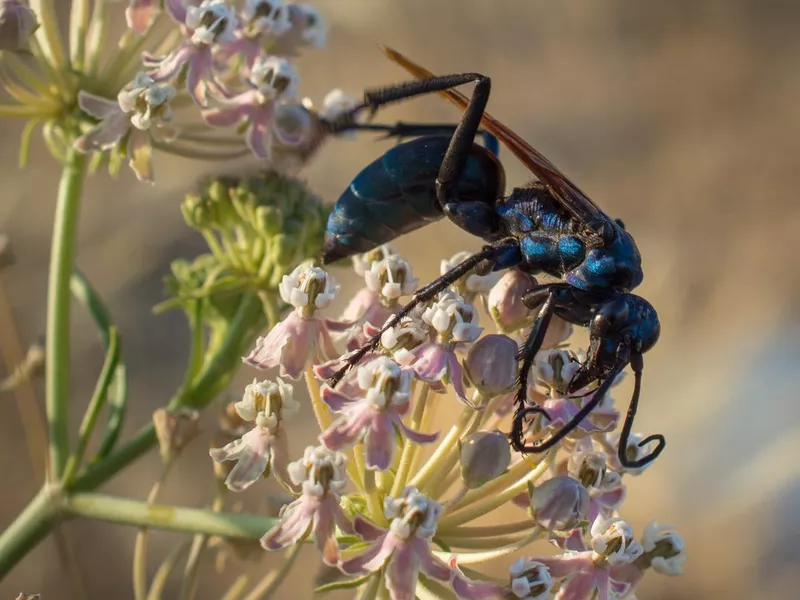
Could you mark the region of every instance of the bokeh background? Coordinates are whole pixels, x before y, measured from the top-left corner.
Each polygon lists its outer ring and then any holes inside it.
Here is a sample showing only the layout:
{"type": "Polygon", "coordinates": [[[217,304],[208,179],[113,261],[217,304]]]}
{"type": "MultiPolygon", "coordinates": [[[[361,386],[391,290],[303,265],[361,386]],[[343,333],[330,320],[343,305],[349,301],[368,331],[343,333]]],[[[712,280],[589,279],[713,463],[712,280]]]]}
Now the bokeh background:
{"type": "MultiPolygon", "coordinates": [[[[800,414],[797,389],[800,382],[800,278],[796,250],[800,221],[797,192],[800,152],[799,4],[785,0],[673,0],[669,2],[501,0],[316,0],[332,26],[329,47],[301,58],[302,93],[318,101],[331,87],[352,92],[405,79],[404,73],[383,58],[375,44],[392,45],[436,72],[478,71],[492,76],[491,112],[544,152],[612,215],[623,218],[643,253],[646,278],[639,291],[658,308],[663,326],[662,340],[646,358],[644,398],[636,429],[664,432],[670,445],[655,467],[629,482],[629,496],[622,508],[639,531],[652,518],[678,526],[691,554],[683,578],[649,575],[638,595],[640,599],[759,599],[796,597],[800,584],[800,414]]],[[[149,308],[162,299],[161,282],[172,259],[202,252],[203,242],[184,225],[177,205],[202,174],[248,170],[256,163],[199,164],[164,156],[157,159],[157,187],[138,184],[127,170],[116,183],[101,173],[86,184],[77,262],[106,298],[121,331],[132,382],[126,433],[136,431],[179,385],[186,352],[184,319],[177,312],[153,317],[149,308]]],[[[58,168],[37,140],[25,171],[16,168],[20,124],[4,121],[0,147],[0,230],[12,237],[17,263],[1,275],[23,341],[34,341],[43,331],[49,239],[58,168]]],[[[90,598],[129,598],[133,529],[84,521],[64,524],[90,598]]],[[[27,453],[18,411],[10,395],[0,397],[0,527],[5,528],[37,489],[38,481],[27,453]]],[[[358,170],[388,146],[367,138],[329,144],[303,175],[321,196],[333,202],[358,170]]],[[[48,540],[0,584],[0,598],[37,590],[45,600],[70,599],[68,578],[59,567],[53,542],[48,540]]],[[[439,259],[463,249],[478,249],[478,242],[443,221],[397,242],[424,282],[437,275],[439,259]]],[[[164,501],[202,506],[211,496],[210,464],[202,444],[191,450],[161,496],[164,501]]],[[[88,318],[74,311],[73,387],[76,404],[88,396],[103,359],[88,318]]],[[[381,113],[381,120],[453,120],[458,113],[436,97],[412,101],[381,113]]],[[[160,466],[152,454],[106,487],[113,492],[143,499],[160,466]]],[[[309,598],[312,553],[280,597],[309,598]]],[[[219,598],[227,575],[216,576],[210,559],[199,598],[219,598]]],[[[150,557],[153,569],[177,537],[155,533],[150,557]]],[[[314,429],[301,419],[290,424],[299,449],[313,439],[314,429]]],[[[510,183],[525,182],[525,171],[506,153],[504,157],[510,183]]],[[[355,276],[344,269],[336,274],[347,290],[355,290],[355,276]]],[[[268,487],[258,486],[246,501],[263,505],[268,487]]],[[[243,372],[232,390],[253,376],[243,372]]]]}

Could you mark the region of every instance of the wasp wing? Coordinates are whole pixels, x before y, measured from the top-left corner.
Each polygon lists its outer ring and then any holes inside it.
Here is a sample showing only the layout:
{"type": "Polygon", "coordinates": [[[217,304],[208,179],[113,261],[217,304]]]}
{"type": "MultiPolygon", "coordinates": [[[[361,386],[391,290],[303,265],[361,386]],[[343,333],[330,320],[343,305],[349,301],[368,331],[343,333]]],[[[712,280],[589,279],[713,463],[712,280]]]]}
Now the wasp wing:
{"type": "MultiPolygon", "coordinates": [[[[552,194],[572,216],[586,223],[599,220],[612,221],[609,217],[585,194],[545,157],[509,128],[485,111],[482,117],[482,125],[499,139],[540,181],[549,187],[552,194]]],[[[394,50],[385,46],[380,46],[381,50],[394,62],[401,66],[419,79],[434,77],[433,73],[394,50]]],[[[437,92],[463,110],[468,106],[468,98],[453,88],[437,92]]]]}

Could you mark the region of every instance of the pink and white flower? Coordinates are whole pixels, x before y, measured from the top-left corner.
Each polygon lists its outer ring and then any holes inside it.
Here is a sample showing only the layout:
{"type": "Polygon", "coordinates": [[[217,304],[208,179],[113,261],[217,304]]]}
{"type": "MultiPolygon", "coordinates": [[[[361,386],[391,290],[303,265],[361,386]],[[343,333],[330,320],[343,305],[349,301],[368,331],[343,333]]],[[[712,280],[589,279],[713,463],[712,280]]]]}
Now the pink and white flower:
{"type": "MultiPolygon", "coordinates": [[[[463,592],[469,592],[468,586],[454,569],[432,554],[431,541],[436,531],[436,521],[442,509],[441,505],[421,494],[414,488],[405,488],[400,498],[387,497],[384,502],[384,514],[391,522],[388,530],[380,528],[359,516],[354,519],[354,529],[361,538],[372,543],[362,552],[343,561],[339,566],[341,571],[348,575],[373,573],[385,568],[386,584],[391,600],[414,600],[420,571],[430,578],[449,583],[455,579],[463,592]]],[[[473,598],[487,597],[474,594],[460,597],[473,598]]]]}
{"type": "Polygon", "coordinates": [[[270,472],[274,472],[282,482],[288,482],[288,441],[281,423],[299,410],[299,404],[293,400],[291,387],[278,379],[276,383],[256,380],[246,387],[242,400],[235,404],[236,411],[242,419],[255,422],[255,426],[241,437],[221,448],[215,448],[208,451],[215,462],[232,461],[237,462],[225,481],[226,486],[233,491],[242,491],[270,472]]]}
{"type": "Polygon", "coordinates": [[[166,139],[175,136],[175,130],[167,125],[172,119],[172,110],[169,102],[176,96],[176,89],[170,85],[160,84],[146,73],[140,73],[119,92],[116,102],[81,90],[78,95],[78,102],[81,109],[88,114],[100,120],[100,123],[76,140],[74,145],[76,149],[82,152],[94,152],[108,150],[125,142],[130,165],[139,180],[153,183],[151,136],[155,129],[160,129],[166,139]]]}
{"type": "Polygon", "coordinates": [[[139,35],[145,35],[152,25],[161,10],[161,0],[129,0],[129,4],[125,11],[127,26],[139,35]]]}
{"type": "Polygon", "coordinates": [[[469,404],[464,383],[464,371],[455,352],[456,348],[475,341],[481,334],[482,328],[477,325],[477,311],[454,293],[442,293],[436,302],[423,311],[422,320],[429,325],[435,336],[434,341],[425,343],[413,350],[414,360],[412,366],[419,379],[433,384],[431,388],[438,392],[444,392],[445,386],[451,384],[459,399],[469,404]]]}
{"type": "MultiPolygon", "coordinates": [[[[282,136],[282,129],[274,126],[277,103],[295,97],[299,76],[288,60],[277,57],[260,57],[255,60],[246,83],[249,89],[235,96],[222,100],[221,106],[203,111],[203,118],[209,125],[222,127],[237,125],[245,127],[245,140],[249,148],[257,158],[267,160],[271,158],[272,135],[282,136]]],[[[287,139],[280,142],[287,143],[287,139]]]]}
{"type": "Polygon", "coordinates": [[[582,552],[570,552],[553,557],[538,557],[533,559],[547,567],[553,580],[562,580],[557,597],[561,600],[588,600],[594,597],[600,600],[623,596],[633,589],[629,578],[632,565],[643,553],[642,545],[634,539],[630,525],[621,519],[598,517],[591,526],[590,535],[590,549],[582,552]]]}
{"type": "Polygon", "coordinates": [[[671,525],[661,525],[656,521],[652,521],[645,529],[642,536],[642,545],[644,549],[644,554],[650,562],[650,566],[657,572],[669,576],[676,576],[682,574],[684,565],[687,558],[683,539],[671,525]]]}
{"type": "Polygon", "coordinates": [[[418,279],[414,278],[410,264],[398,254],[393,253],[386,244],[371,252],[352,258],[355,272],[365,278],[365,286],[353,298],[339,320],[352,324],[344,334],[347,339],[348,350],[354,350],[366,343],[368,338],[363,328],[367,324],[377,329],[403,308],[399,301],[402,296],[413,294],[418,284],[418,279]]]}
{"type": "Polygon", "coordinates": [[[339,290],[339,285],[322,269],[306,263],[300,265],[290,274],[284,276],[279,287],[279,292],[283,300],[295,307],[281,322],[274,326],[266,336],[258,339],[254,348],[242,361],[259,369],[265,369],[280,366],[280,374],[297,380],[309,364],[318,364],[332,359],[338,356],[329,332],[329,321],[316,316],[316,311],[328,306],[339,290]]]}
{"type": "Polygon", "coordinates": [[[425,434],[412,430],[403,423],[403,417],[409,412],[413,371],[402,367],[388,357],[381,356],[358,368],[357,379],[364,396],[360,399],[352,398],[326,385],[322,391],[322,399],[332,410],[340,415],[328,429],[321,434],[320,440],[328,449],[337,450],[348,447],[363,439],[365,443],[365,455],[367,469],[388,470],[392,464],[396,448],[396,432],[412,442],[422,444],[435,442],[439,434],[425,434]]]}
{"type": "Polygon", "coordinates": [[[279,522],[261,538],[261,544],[266,550],[277,551],[304,540],[313,532],[315,544],[325,565],[334,566],[339,562],[338,544],[334,535],[337,526],[345,534],[354,534],[352,525],[340,506],[340,496],[346,487],[346,456],[339,452],[333,452],[322,447],[308,446],[302,459],[289,464],[288,472],[293,484],[303,490],[299,498],[281,509],[279,522]]]}
{"type": "Polygon", "coordinates": [[[219,89],[213,70],[214,63],[212,52],[218,46],[233,42],[235,38],[234,32],[237,25],[237,18],[233,9],[223,0],[204,0],[198,5],[185,6],[182,0],[166,0],[166,8],[171,17],[180,25],[185,38],[181,44],[166,56],[161,57],[143,56],[144,64],[151,69],[150,74],[155,81],[162,82],[185,78],[187,92],[200,107],[208,106],[208,89],[219,89]]]}
{"type": "Polygon", "coordinates": [[[511,593],[517,598],[524,600],[544,600],[550,597],[550,591],[552,587],[552,578],[549,571],[545,565],[535,560],[522,557],[509,567],[510,585],[511,593]]]}
{"type": "MultiPolygon", "coordinates": [[[[480,275],[470,272],[458,280],[450,287],[456,292],[469,304],[473,304],[476,298],[481,297],[485,299],[493,287],[497,284],[503,274],[498,271],[493,271],[485,275],[480,275]]],[[[461,251],[452,256],[450,259],[443,259],[440,264],[440,275],[443,275],[473,255],[469,252],[461,251]]]]}

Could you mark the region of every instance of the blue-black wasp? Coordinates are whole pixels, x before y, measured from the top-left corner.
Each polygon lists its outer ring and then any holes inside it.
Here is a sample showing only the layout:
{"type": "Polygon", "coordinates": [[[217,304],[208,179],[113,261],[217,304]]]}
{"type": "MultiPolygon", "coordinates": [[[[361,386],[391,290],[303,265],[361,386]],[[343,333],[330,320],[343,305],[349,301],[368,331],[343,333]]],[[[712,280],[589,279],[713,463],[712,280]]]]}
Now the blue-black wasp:
{"type": "MultiPolygon", "coordinates": [[[[638,445],[657,444],[648,455],[633,461],[626,451],[640,396],[644,353],[656,344],[661,327],[653,305],[631,292],[643,279],[639,249],[621,221],[610,218],[546,158],[485,111],[490,91],[490,78],[476,73],[436,76],[392,49],[382,48],[386,54],[417,78],[412,82],[366,91],[363,102],[328,125],[333,132],[359,127],[354,119],[365,110],[371,114],[390,103],[433,92],[441,94],[464,111],[452,135],[425,135],[421,129],[411,132],[422,136],[397,145],[360,172],[336,203],[327,224],[323,261],[330,262],[370,250],[396,237],[446,216],[458,226],[488,243],[481,250],[417,292],[403,310],[384,325],[384,332],[417,306],[428,301],[472,269],[481,273],[515,267],[534,274],[547,273],[561,281],[536,286],[523,296],[524,304],[539,311],[520,353],[519,389],[510,440],[513,447],[524,454],[546,451],[565,437],[599,404],[617,376],[630,364],[634,373],[634,389],[620,437],[618,455],[625,467],[638,468],[654,460],[667,444],[662,434],[650,435],[638,445]],[[523,441],[526,421],[533,414],[547,414],[540,408],[526,403],[527,377],[553,315],[589,329],[590,343],[587,358],[570,385],[571,393],[596,383],[592,397],[567,425],[544,440],[529,445],[523,441]],[[481,127],[498,139],[532,172],[536,180],[505,195],[505,174],[496,154],[474,142],[481,127]],[[470,83],[476,85],[470,99],[453,88],[470,83]]],[[[333,385],[380,341],[380,333],[348,358],[348,363],[329,381],[333,385]]]]}

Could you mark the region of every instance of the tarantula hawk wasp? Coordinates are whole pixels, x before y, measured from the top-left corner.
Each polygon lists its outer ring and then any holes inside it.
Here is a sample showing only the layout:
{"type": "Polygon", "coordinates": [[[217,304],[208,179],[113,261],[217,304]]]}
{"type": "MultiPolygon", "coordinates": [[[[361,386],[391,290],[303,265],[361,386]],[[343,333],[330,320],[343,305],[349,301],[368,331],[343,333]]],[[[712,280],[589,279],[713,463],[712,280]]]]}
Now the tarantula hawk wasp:
{"type": "MultiPolygon", "coordinates": [[[[384,325],[382,332],[396,324],[417,305],[428,301],[472,269],[481,273],[515,267],[533,274],[547,273],[560,281],[538,285],[523,295],[524,304],[539,311],[520,353],[519,387],[510,441],[514,449],[522,453],[546,452],[571,432],[601,401],[618,375],[630,364],[634,373],[634,390],[620,435],[618,457],[625,467],[638,468],[654,460],[666,446],[664,435],[652,434],[638,445],[657,444],[648,455],[633,461],[626,453],[640,395],[644,353],[656,344],[661,329],[655,309],[644,299],[629,292],[642,282],[641,257],[634,240],[620,221],[611,219],[548,160],[507,127],[485,112],[490,90],[490,78],[476,73],[436,76],[395,51],[382,47],[386,54],[418,79],[412,82],[366,91],[363,103],[327,124],[331,132],[360,128],[354,118],[363,111],[375,112],[382,106],[422,94],[438,93],[465,111],[451,135],[425,135],[423,130],[409,131],[421,137],[398,144],[360,172],[335,205],[327,223],[323,259],[326,263],[370,250],[398,236],[446,216],[459,227],[487,242],[483,249],[418,291],[404,308],[384,325]],[[566,425],[546,439],[527,445],[523,438],[528,417],[538,413],[550,418],[544,410],[526,403],[528,373],[553,315],[589,329],[589,354],[568,389],[571,393],[598,382],[592,397],[566,425]],[[504,169],[494,153],[474,143],[480,127],[495,136],[532,172],[536,180],[505,195],[504,169]],[[470,99],[452,88],[472,82],[476,84],[470,99]]],[[[333,386],[380,340],[380,333],[352,355],[329,381],[333,386]]]]}

